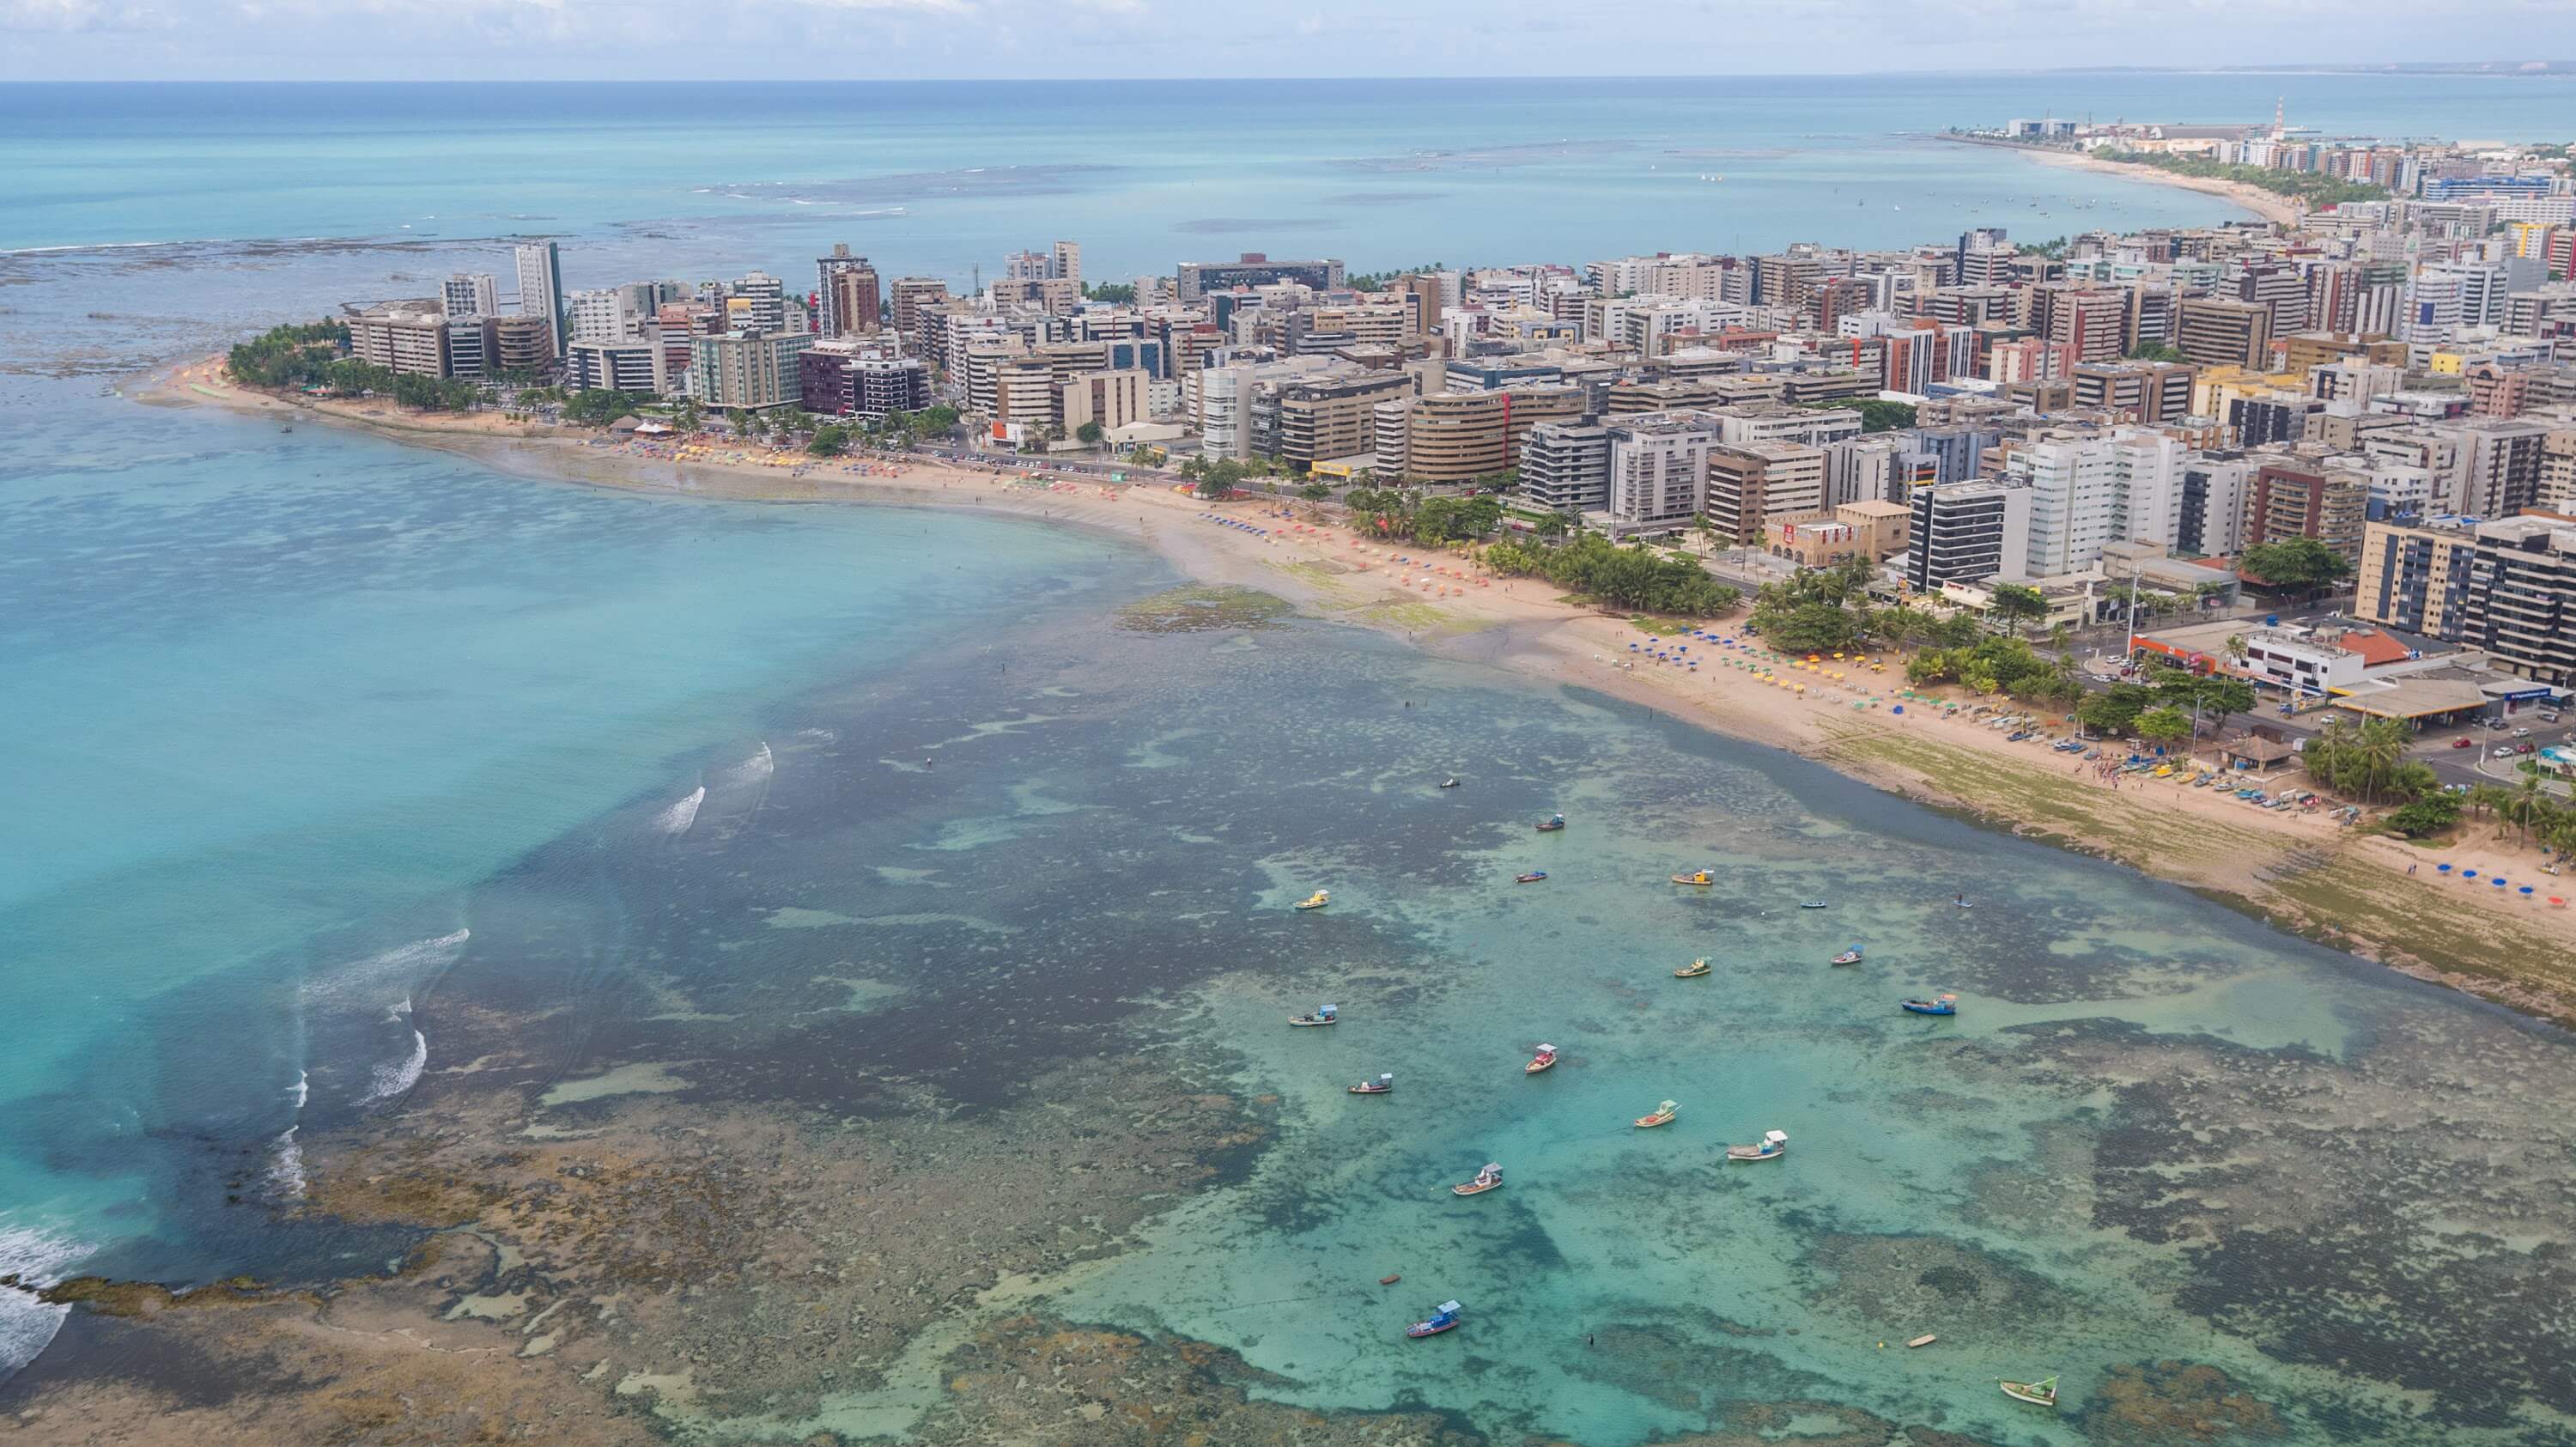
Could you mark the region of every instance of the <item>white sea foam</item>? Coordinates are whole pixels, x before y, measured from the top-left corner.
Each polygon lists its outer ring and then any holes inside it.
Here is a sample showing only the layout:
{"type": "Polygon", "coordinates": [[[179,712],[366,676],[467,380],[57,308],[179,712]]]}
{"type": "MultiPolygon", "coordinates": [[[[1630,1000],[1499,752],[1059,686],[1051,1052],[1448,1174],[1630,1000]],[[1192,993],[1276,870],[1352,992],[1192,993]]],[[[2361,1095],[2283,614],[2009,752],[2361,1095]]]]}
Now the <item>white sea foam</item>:
{"type": "MultiPolygon", "coordinates": [[[[0,1221],[0,1274],[15,1274],[26,1287],[40,1288],[58,1281],[63,1273],[96,1249],[88,1244],[0,1221]]],[[[34,1359],[52,1339],[70,1308],[42,1303],[29,1291],[0,1288],[0,1382],[34,1359]]]]}
{"type": "Polygon", "coordinates": [[[295,1109],[300,1111],[309,1099],[310,1092],[309,1083],[309,1071],[299,1070],[297,1080],[288,1088],[288,1092],[293,1098],[295,1109]]]}
{"type": "Polygon", "coordinates": [[[798,730],[796,737],[800,739],[821,744],[837,743],[837,733],[831,729],[815,727],[798,730]]]}
{"type": "Polygon", "coordinates": [[[470,929],[461,928],[446,935],[405,944],[319,975],[306,983],[306,995],[324,999],[354,994],[371,995],[380,1002],[388,992],[399,991],[408,994],[431,974],[454,963],[471,937],[470,929]]]}
{"type": "Polygon", "coordinates": [[[674,836],[685,833],[694,823],[708,792],[702,784],[686,796],[669,806],[656,816],[654,825],[664,833],[674,836]]]}
{"type": "Polygon", "coordinates": [[[296,1139],[298,1128],[291,1126],[272,1141],[268,1181],[280,1196],[301,1201],[306,1194],[307,1182],[301,1148],[296,1139]]]}
{"type": "Polygon", "coordinates": [[[769,746],[763,741],[754,754],[741,762],[719,771],[715,778],[717,784],[723,786],[750,785],[766,782],[775,772],[775,757],[769,746]]]}
{"type": "MultiPolygon", "coordinates": [[[[419,1080],[425,1069],[428,1053],[425,1035],[416,1025],[411,1028],[412,1048],[403,1060],[378,1065],[373,1068],[369,1092],[358,1103],[363,1107],[393,1100],[408,1092],[419,1080]]],[[[412,1002],[407,997],[388,1014],[388,1022],[409,1024],[412,1016],[412,1002]]]]}

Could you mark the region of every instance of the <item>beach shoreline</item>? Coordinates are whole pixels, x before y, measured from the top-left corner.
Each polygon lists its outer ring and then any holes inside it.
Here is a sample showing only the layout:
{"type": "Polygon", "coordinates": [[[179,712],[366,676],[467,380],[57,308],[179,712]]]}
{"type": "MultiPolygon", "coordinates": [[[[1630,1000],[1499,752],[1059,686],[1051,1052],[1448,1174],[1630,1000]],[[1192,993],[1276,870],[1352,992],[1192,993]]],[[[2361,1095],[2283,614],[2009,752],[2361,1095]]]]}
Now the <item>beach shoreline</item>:
{"type": "Polygon", "coordinates": [[[1944,136],[1949,141],[2012,151],[2040,164],[2092,172],[2146,184],[2166,186],[2220,197],[2264,220],[2283,225],[2295,224],[2307,213],[2305,208],[2291,199],[2243,183],[2215,178],[2187,176],[2150,166],[2104,160],[2083,152],[1958,136],[1944,136]]]}
{"type": "Polygon", "coordinates": [[[2088,779],[2084,765],[1917,700],[1901,713],[1902,663],[1893,658],[1750,664],[1748,652],[1698,643],[1709,671],[1654,658],[1661,635],[1561,595],[1544,580],[1491,576],[1466,556],[1362,539],[1311,506],[1265,495],[1209,505],[1157,484],[1112,485],[998,463],[989,471],[900,454],[818,459],[730,445],[687,458],[651,455],[638,444],[487,417],[444,419],[400,415],[389,404],[325,405],[226,384],[216,357],[151,372],[128,395],[155,405],[213,405],[249,415],[309,419],[456,453],[515,476],[666,496],[781,503],[863,503],[951,508],[1081,527],[1146,545],[1195,582],[1273,592],[1309,615],[1373,628],[1440,655],[1490,663],[1557,686],[1593,689],[1720,734],[1797,753],[1880,789],[2118,862],[2239,906],[2297,933],[2560,1025],[2576,1025],[2576,974],[2548,963],[2576,949],[2576,913],[2473,890],[2422,865],[2451,858],[2486,875],[2537,876],[2537,850],[2468,836],[2440,855],[2398,839],[2339,828],[2328,815],[2252,809],[2225,792],[2134,776],[2088,779]]]}

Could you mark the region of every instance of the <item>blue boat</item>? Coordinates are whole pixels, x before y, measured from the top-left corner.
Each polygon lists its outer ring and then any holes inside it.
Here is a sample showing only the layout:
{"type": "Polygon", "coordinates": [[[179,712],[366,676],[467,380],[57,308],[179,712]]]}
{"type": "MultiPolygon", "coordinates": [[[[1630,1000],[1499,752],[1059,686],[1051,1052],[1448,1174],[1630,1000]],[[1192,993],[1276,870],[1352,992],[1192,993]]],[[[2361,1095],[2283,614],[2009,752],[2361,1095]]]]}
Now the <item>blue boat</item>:
{"type": "Polygon", "coordinates": [[[1907,999],[1902,1002],[1902,1007],[1906,1012],[1930,1016],[1953,1016],[1957,1013],[1955,995],[1945,993],[1932,1000],[1907,999]]]}
{"type": "Polygon", "coordinates": [[[1410,1338],[1421,1338],[1446,1332],[1461,1323],[1463,1308],[1459,1302],[1453,1300],[1440,1304],[1428,1319],[1415,1323],[1407,1328],[1406,1335],[1410,1338]]]}

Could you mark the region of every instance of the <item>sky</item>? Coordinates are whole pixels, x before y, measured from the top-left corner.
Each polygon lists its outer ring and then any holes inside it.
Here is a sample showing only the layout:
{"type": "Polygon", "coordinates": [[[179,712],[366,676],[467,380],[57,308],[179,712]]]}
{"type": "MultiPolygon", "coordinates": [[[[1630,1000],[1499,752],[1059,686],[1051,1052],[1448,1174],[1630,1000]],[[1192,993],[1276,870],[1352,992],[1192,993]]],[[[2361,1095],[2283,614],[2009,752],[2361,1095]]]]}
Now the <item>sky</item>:
{"type": "Polygon", "coordinates": [[[1888,70],[1994,70],[2120,65],[2359,63],[2576,56],[2576,0],[2050,0],[1174,0],[0,0],[0,80],[1016,78],[1841,74],[1888,70]]]}

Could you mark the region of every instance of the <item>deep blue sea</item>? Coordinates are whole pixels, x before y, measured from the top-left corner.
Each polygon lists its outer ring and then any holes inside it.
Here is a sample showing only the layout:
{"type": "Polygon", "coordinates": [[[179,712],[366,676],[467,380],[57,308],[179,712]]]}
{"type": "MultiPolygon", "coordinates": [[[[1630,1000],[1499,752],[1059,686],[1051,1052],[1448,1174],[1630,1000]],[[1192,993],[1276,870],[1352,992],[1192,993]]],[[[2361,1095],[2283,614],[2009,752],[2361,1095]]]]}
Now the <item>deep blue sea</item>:
{"type": "MultiPolygon", "coordinates": [[[[2124,1361],[2213,1360],[2281,1405],[2301,1440],[2547,1441],[2576,1417],[2576,1380],[2554,1342],[2573,1245],[2565,1040],[2100,866],[1977,834],[1780,756],[1320,622],[1238,637],[1112,635],[1110,608],[1174,581],[1150,554],[1035,523],[916,511],[707,503],[552,486],[371,439],[126,400],[123,378],[275,322],[507,265],[506,236],[557,235],[572,285],[769,270],[799,281],[832,242],[959,284],[1018,247],[1076,238],[1096,279],[1247,249],[1340,255],[1356,270],[1819,242],[1902,244],[2000,220],[2018,235],[2226,218],[2225,202],[1908,136],[2037,113],[2291,120],[2342,133],[2565,137],[2562,89],[2493,80],[2107,75],[1768,80],[1046,85],[0,87],[0,678],[0,751],[13,782],[0,847],[0,1271],[312,1277],[383,1254],[369,1237],[291,1222],[299,1131],[394,1107],[440,1056],[439,982],[538,940],[612,979],[641,958],[684,995],[715,971],[809,970],[807,931],[761,931],[770,912],[869,913],[850,877],[932,859],[996,927],[1038,938],[1104,1019],[1150,998],[1287,1113],[1254,1178],[1179,1210],[1062,1303],[1071,1317],[1169,1330],[1235,1347],[1313,1406],[1450,1406],[1479,1423],[1623,1444],[1706,1420],[1700,1397],[1564,1348],[1568,1319],[1624,1322],[1640,1348],[1723,1363],[1721,1394],[1839,1400],[2032,1438],[1989,1399],[2038,1337],[2079,1393],[2124,1361]],[[1381,1256],[1479,1308],[1472,1372],[1387,1352],[1382,1323],[1335,1299],[1243,1316],[1282,1273],[1373,1277],[1381,1256]],[[1574,1055],[1543,1093],[1462,1088],[1368,1115],[1338,1085],[1375,1068],[1430,1080],[1511,1062],[1543,1035],[1574,1055]],[[1936,1305],[1967,1356],[1889,1359],[1864,1341],[1936,1305]],[[1503,1155],[1528,1172],[1466,1216],[1426,1188],[1503,1155]],[[1178,891],[1155,909],[1102,910],[1085,853],[1178,891]],[[1774,1124],[1797,1129],[1797,1158],[1731,1175],[1706,1152],[1774,1124]],[[1942,987],[1978,1002],[1955,1026],[1892,1016],[1894,995],[1942,987]],[[1819,981],[1803,964],[1865,932],[1886,970],[1819,981]],[[1325,990],[1355,1015],[1327,1040],[1272,1026],[1325,990]],[[1672,965],[1723,950],[1736,973],[1676,1006],[1672,965]],[[1672,899],[1662,874],[1704,860],[1731,874],[1719,898],[1672,899]],[[1647,1145],[1616,1127],[1669,1095],[1691,1127],[1647,1145]],[[1523,822],[1550,808],[1620,825],[1536,841],[1523,822]],[[934,786],[904,765],[931,745],[973,761],[934,786]],[[1326,879],[1339,897],[1329,921],[1279,908],[1326,879]],[[1813,894],[1844,906],[1824,922],[1781,905],[1813,894]],[[1545,889],[1495,887],[1535,863],[1545,889]]],[[[901,1430],[937,1377],[931,1361],[884,1393],[758,1430],[901,1430]]],[[[59,1318],[0,1292],[0,1373],[43,1348],[59,1318]]],[[[945,989],[930,927],[882,947],[889,989],[945,989]]],[[[574,992],[565,1068],[596,1064],[574,992]]]]}

